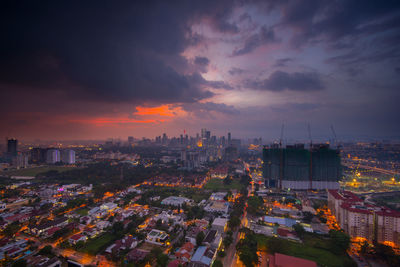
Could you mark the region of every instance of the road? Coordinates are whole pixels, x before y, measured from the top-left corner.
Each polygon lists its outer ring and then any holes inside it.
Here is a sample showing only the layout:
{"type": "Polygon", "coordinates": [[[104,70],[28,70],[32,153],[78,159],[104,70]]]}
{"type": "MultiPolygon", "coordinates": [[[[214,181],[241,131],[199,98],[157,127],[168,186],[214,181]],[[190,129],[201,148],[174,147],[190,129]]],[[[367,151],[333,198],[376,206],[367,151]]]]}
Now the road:
{"type": "MultiPolygon", "coordinates": [[[[244,238],[244,233],[241,233],[237,231],[233,234],[233,241],[229,248],[224,252],[226,252],[226,256],[224,257],[223,264],[224,267],[242,267],[244,266],[241,261],[240,261],[237,253],[236,252],[236,246],[238,242],[241,238],[244,238]]],[[[241,225],[237,228],[239,229],[243,227],[248,227],[247,208],[247,202],[246,200],[244,211],[241,220],[241,225]]],[[[252,196],[254,193],[254,180],[252,179],[250,190],[248,190],[248,197],[252,196]]],[[[249,177],[252,177],[251,173],[249,177]]]]}

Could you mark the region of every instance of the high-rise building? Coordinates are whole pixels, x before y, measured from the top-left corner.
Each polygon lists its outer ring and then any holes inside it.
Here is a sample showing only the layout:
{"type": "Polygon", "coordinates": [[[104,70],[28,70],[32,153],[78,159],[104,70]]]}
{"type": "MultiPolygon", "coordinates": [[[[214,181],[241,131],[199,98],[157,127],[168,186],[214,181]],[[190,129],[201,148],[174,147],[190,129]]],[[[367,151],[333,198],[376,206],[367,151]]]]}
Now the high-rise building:
{"type": "Polygon", "coordinates": [[[12,165],[17,168],[24,168],[28,167],[28,155],[24,153],[18,153],[12,160],[12,165]]]}
{"type": "Polygon", "coordinates": [[[314,145],[309,149],[305,149],[303,144],[289,145],[282,149],[279,145],[266,146],[263,150],[263,173],[267,187],[276,187],[282,189],[288,188],[295,189],[336,189],[340,187],[338,182],[341,177],[341,162],[339,152],[329,148],[329,145],[314,145]]]}
{"type": "Polygon", "coordinates": [[[32,148],[30,154],[31,152],[31,162],[35,164],[45,163],[47,158],[47,148],[43,148],[35,147],[36,148],[32,148]]]}
{"type": "Polygon", "coordinates": [[[134,137],[132,136],[128,136],[128,145],[131,146],[134,142],[134,137]]]}
{"type": "Polygon", "coordinates": [[[333,190],[328,190],[328,207],[331,211],[339,225],[344,231],[352,237],[364,239],[370,242],[376,242],[393,244],[398,247],[400,244],[400,212],[384,207],[376,206],[365,202],[355,194],[349,191],[333,190]]]}
{"type": "Polygon", "coordinates": [[[7,152],[8,156],[12,157],[16,157],[17,156],[18,148],[18,140],[13,138],[7,140],[7,152]]]}
{"type": "Polygon", "coordinates": [[[60,151],[56,149],[49,149],[47,152],[46,163],[50,164],[54,164],[55,163],[60,162],[60,151]]]}
{"type": "Polygon", "coordinates": [[[70,149],[65,149],[67,150],[62,150],[61,155],[61,162],[69,164],[74,164],[75,162],[75,151],[70,149]]]}
{"type": "Polygon", "coordinates": [[[232,133],[228,132],[228,136],[227,145],[231,145],[231,134],[232,133]]]}

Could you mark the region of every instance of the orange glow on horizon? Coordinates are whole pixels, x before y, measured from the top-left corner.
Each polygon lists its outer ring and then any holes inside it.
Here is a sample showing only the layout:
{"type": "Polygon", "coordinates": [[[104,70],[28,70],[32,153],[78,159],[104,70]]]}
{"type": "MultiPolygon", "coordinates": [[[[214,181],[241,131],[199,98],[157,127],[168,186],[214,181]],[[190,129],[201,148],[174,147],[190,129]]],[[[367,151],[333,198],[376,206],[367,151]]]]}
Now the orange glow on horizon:
{"type": "Polygon", "coordinates": [[[147,115],[156,115],[169,117],[173,117],[177,115],[179,114],[177,113],[181,113],[184,111],[179,107],[172,107],[169,105],[160,105],[162,106],[152,107],[142,107],[140,106],[136,107],[137,112],[134,112],[134,115],[142,115],[140,116],[147,115]]]}

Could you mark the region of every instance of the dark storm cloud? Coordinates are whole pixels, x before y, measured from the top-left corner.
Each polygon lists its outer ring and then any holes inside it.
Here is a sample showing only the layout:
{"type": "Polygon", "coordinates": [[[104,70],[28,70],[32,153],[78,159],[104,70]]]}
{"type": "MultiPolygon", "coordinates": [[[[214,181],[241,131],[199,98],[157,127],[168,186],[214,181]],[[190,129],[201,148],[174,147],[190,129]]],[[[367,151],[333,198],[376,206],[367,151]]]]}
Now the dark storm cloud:
{"type": "Polygon", "coordinates": [[[210,61],[207,57],[199,57],[198,55],[195,59],[195,64],[203,66],[209,66],[207,65],[211,62],[210,61]]]}
{"type": "Polygon", "coordinates": [[[396,0],[381,1],[375,0],[368,1],[362,0],[334,1],[323,0],[297,0],[293,1],[285,1],[275,2],[274,7],[281,8],[283,15],[280,25],[292,27],[296,29],[296,33],[292,39],[292,44],[296,46],[304,44],[310,41],[318,41],[318,38],[324,38],[332,43],[336,43],[341,39],[345,37],[354,38],[363,34],[367,34],[382,33],[382,31],[388,31],[392,29],[398,29],[400,24],[399,17],[400,15],[398,11],[400,2],[396,0]]]}
{"type": "MultiPolygon", "coordinates": [[[[192,83],[193,76],[176,72],[173,63],[185,64],[185,60],[181,55],[185,48],[197,41],[190,29],[190,24],[194,18],[206,17],[215,27],[224,31],[232,32],[234,27],[227,22],[231,9],[225,8],[226,2],[215,3],[211,1],[194,2],[182,1],[176,5],[161,1],[138,2],[134,1],[43,1],[34,3],[30,1],[9,1],[0,11],[0,19],[2,38],[0,45],[0,83],[10,88],[24,88],[50,93],[55,90],[66,91],[71,98],[84,98],[108,101],[150,101],[167,103],[182,102],[192,102],[212,96],[212,93],[197,83],[192,83]]],[[[218,82],[204,81],[200,84],[219,88],[227,86],[218,82]]]]}
{"type": "Polygon", "coordinates": [[[274,30],[265,26],[263,26],[258,33],[253,34],[246,39],[244,43],[243,47],[234,50],[232,55],[235,56],[239,56],[244,55],[250,53],[260,46],[278,41],[276,37],[275,36],[274,30]]]}
{"type": "Polygon", "coordinates": [[[277,59],[274,64],[273,66],[278,68],[279,67],[286,67],[288,64],[289,63],[293,62],[295,60],[291,58],[283,58],[281,59],[277,59]]]}
{"type": "Polygon", "coordinates": [[[228,71],[230,75],[239,75],[245,72],[243,69],[235,67],[232,68],[228,71]]]}
{"type": "Polygon", "coordinates": [[[197,102],[199,103],[187,104],[183,104],[182,107],[185,111],[196,113],[212,112],[216,112],[228,115],[236,115],[240,113],[239,110],[232,106],[221,103],[219,103],[209,102],[201,103],[197,102]]]}
{"type": "Polygon", "coordinates": [[[303,73],[299,72],[289,73],[281,71],[275,71],[266,79],[262,81],[247,81],[245,85],[246,87],[258,90],[265,90],[269,91],[278,92],[285,90],[296,91],[316,91],[324,89],[324,86],[322,82],[319,74],[311,72],[305,72],[303,73]]]}
{"type": "Polygon", "coordinates": [[[205,73],[207,72],[210,61],[207,57],[204,57],[196,56],[194,62],[194,63],[199,71],[203,73],[205,73]]]}
{"type": "Polygon", "coordinates": [[[213,81],[205,80],[199,73],[195,73],[187,77],[189,78],[190,83],[196,86],[204,88],[208,88],[223,89],[230,90],[234,89],[231,85],[222,81],[213,81]]]}

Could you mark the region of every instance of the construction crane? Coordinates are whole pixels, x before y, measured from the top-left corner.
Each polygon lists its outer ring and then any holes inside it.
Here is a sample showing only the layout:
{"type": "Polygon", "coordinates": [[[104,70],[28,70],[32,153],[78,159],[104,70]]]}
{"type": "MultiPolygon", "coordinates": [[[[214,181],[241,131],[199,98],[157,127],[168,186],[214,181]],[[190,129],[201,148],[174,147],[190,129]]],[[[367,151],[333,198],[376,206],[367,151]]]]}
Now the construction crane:
{"type": "Polygon", "coordinates": [[[283,171],[283,152],[282,143],[284,127],[284,124],[282,123],[280,138],[279,142],[280,154],[280,162],[279,179],[279,190],[282,190],[283,171]]]}
{"type": "Polygon", "coordinates": [[[337,147],[338,147],[337,140],[336,132],[335,131],[333,125],[331,125],[331,130],[333,134],[334,139],[334,143],[336,146],[337,147]]]}
{"type": "Polygon", "coordinates": [[[282,143],[284,128],[284,124],[282,124],[281,129],[280,137],[279,142],[279,147],[281,148],[282,147],[282,143]]]}
{"type": "Polygon", "coordinates": [[[310,150],[310,158],[309,175],[309,190],[312,190],[312,182],[313,172],[313,168],[312,151],[312,143],[311,130],[309,122],[307,126],[308,132],[310,143],[309,152],[310,150]]]}

